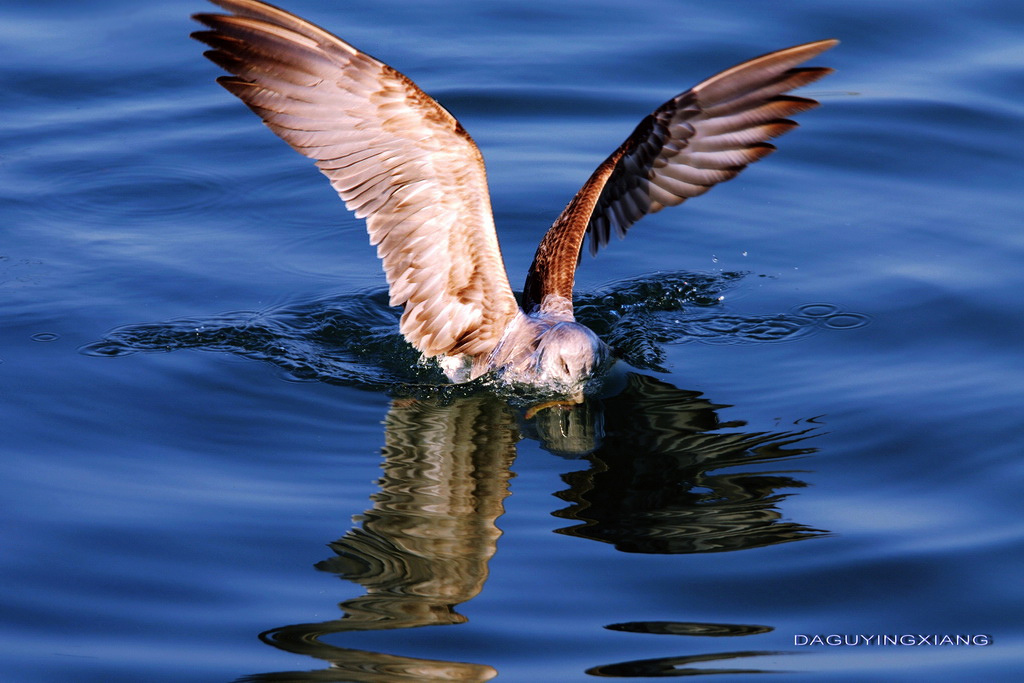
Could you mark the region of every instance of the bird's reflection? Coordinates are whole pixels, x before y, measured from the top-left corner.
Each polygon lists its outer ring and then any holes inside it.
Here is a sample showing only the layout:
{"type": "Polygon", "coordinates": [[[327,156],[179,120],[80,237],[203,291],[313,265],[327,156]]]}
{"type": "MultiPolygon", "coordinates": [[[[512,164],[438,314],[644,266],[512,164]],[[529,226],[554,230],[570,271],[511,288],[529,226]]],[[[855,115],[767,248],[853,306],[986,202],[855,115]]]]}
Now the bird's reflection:
{"type": "Polygon", "coordinates": [[[495,522],[502,512],[518,435],[510,410],[496,399],[476,397],[445,406],[409,400],[394,403],[386,421],[386,440],[381,491],[374,496],[374,506],[346,536],[330,545],[337,555],[316,566],[360,584],[367,590],[366,595],[341,605],[346,615],[337,628],[361,630],[461,623],[466,620],[453,608],[478,594],[487,576],[487,563],[495,551],[499,532],[495,522]]]}
{"type": "MultiPolygon", "coordinates": [[[[718,407],[697,394],[630,372],[621,391],[612,397],[546,409],[530,416],[493,394],[442,400],[395,399],[387,415],[383,471],[372,505],[344,537],[330,545],[335,555],[316,566],[360,585],[366,594],[340,604],[342,616],[335,620],[276,628],[260,636],[275,647],[330,662],[329,669],[303,673],[262,674],[245,681],[381,681],[408,680],[483,681],[498,675],[492,666],[402,656],[336,647],[319,639],[326,634],[463,623],[465,619],[455,609],[481,592],[500,534],[496,524],[507,494],[516,445],[522,436],[537,439],[546,450],[587,463],[587,468],[564,475],[569,488],[557,495],[571,504],[554,514],[577,523],[561,533],[608,542],[629,553],[696,553],[738,550],[810,538],[824,532],[783,520],[776,506],[786,496],[778,490],[804,486],[790,474],[748,471],[813,451],[805,443],[811,432],[742,432],[742,424],[720,422],[718,407]]],[[[607,665],[590,670],[596,676],[686,674],[685,663],[766,654],[743,651],[607,665]]],[[[679,635],[750,635],[771,629],[759,626],[678,624],[661,632],[679,635]]]]}
{"type": "Polygon", "coordinates": [[[493,396],[474,396],[448,403],[395,399],[386,418],[383,472],[373,506],[343,538],[330,544],[336,555],[317,564],[317,568],[362,585],[367,593],[339,605],[344,615],[338,620],[284,627],[262,634],[263,640],[283,649],[330,661],[331,670],[257,677],[250,680],[382,681],[405,680],[484,681],[497,675],[490,666],[414,658],[334,647],[318,639],[331,633],[464,623],[466,618],[456,612],[456,606],[476,596],[482,589],[500,532],[495,522],[502,513],[519,433],[513,413],[506,403],[493,396]]]}
{"type": "MultiPolygon", "coordinates": [[[[717,411],[725,406],[713,405],[696,392],[683,391],[647,376],[629,374],[627,389],[601,404],[601,419],[586,419],[582,425],[560,430],[544,429],[550,450],[565,450],[551,434],[569,433],[577,444],[588,425],[601,428],[592,435],[596,448],[586,456],[590,466],[585,470],[563,475],[570,488],[556,495],[572,504],[554,515],[581,523],[559,532],[614,544],[621,551],[646,553],[702,553],[741,550],[808,538],[823,533],[800,524],[782,521],[776,504],[786,496],[778,490],[803,487],[805,483],[781,472],[749,472],[749,468],[814,452],[802,443],[812,434],[810,429],[788,432],[743,432],[741,423],[721,424],[717,411]]],[[[573,420],[572,414],[538,414],[539,422],[552,419],[573,420]]]]}

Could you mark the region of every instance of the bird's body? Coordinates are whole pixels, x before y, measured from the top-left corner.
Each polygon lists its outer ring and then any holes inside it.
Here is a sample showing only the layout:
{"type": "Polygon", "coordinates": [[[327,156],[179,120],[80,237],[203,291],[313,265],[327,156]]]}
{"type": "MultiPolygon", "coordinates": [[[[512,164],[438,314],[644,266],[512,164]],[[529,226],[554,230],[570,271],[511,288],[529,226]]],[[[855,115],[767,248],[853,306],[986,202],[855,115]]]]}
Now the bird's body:
{"type": "Polygon", "coordinates": [[[493,370],[499,373],[500,379],[513,384],[534,384],[563,389],[578,388],[577,384],[603,365],[610,355],[609,349],[592,330],[574,320],[571,310],[560,313],[540,309],[529,313],[520,313],[510,322],[502,339],[485,361],[482,368],[477,369],[476,374],[493,370]]]}
{"type": "Polygon", "coordinates": [[[658,107],[595,171],[541,240],[518,303],[504,269],[493,221],[483,162],[477,146],[455,118],[402,74],[307,21],[258,0],[210,0],[234,14],[199,14],[194,17],[210,29],[192,35],[213,48],[205,54],[232,75],[218,81],[255,111],[272,130],[318,166],[356,216],[364,219],[388,280],[391,305],[405,307],[399,328],[406,339],[426,357],[437,357],[451,381],[466,381],[491,372],[508,382],[574,394],[607,360],[610,351],[594,332],[574,320],[572,302],[574,276],[586,233],[591,235],[591,252],[607,244],[612,233],[622,236],[641,217],[703,193],[774,150],[766,141],[797,126],[786,117],[817,105],[815,101],[784,94],[830,73],[829,69],[797,66],[835,45],[834,39],[809,43],[767,54],[723,71],[658,107]]]}

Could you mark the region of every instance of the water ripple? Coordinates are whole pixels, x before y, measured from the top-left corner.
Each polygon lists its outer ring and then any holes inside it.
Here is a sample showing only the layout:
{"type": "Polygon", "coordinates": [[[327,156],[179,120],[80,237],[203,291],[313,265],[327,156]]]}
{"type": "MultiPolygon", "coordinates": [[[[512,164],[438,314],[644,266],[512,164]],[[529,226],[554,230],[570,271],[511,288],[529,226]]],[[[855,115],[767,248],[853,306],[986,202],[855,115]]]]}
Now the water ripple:
{"type": "MultiPolygon", "coordinates": [[[[343,204],[336,198],[319,173],[315,173],[303,164],[298,169],[291,165],[268,171],[261,166],[261,172],[240,179],[233,188],[238,213],[246,215],[258,223],[270,223],[277,226],[290,226],[307,230],[321,230],[326,225],[342,224],[354,220],[350,217],[343,204]],[[271,196],[275,199],[268,203],[267,196],[271,196]]],[[[359,224],[362,232],[362,220],[359,224]]]]}
{"type": "Polygon", "coordinates": [[[798,316],[779,314],[771,316],[744,316],[722,315],[710,317],[705,316],[671,321],[673,329],[665,331],[666,342],[677,343],[696,341],[721,344],[738,344],[742,343],[792,341],[813,332],[816,326],[814,319],[798,316]]]}
{"type": "Polygon", "coordinates": [[[142,223],[180,222],[183,217],[204,215],[213,208],[226,202],[231,195],[225,190],[226,180],[220,176],[191,167],[154,164],[141,165],[114,165],[104,168],[84,167],[75,171],[61,170],[57,184],[46,188],[46,194],[38,204],[39,208],[57,217],[78,223],[83,222],[105,225],[109,223],[112,210],[116,212],[120,219],[137,224],[142,223]]]}
{"type": "Polygon", "coordinates": [[[843,310],[831,304],[806,304],[795,308],[786,313],[763,315],[741,315],[699,313],[673,317],[665,316],[651,316],[646,319],[642,327],[660,343],[677,343],[696,342],[720,344],[734,344],[794,341],[823,330],[848,330],[860,328],[870,323],[871,317],[861,313],[843,310]]]}
{"type": "MultiPolygon", "coordinates": [[[[284,370],[286,378],[303,381],[319,381],[383,390],[464,392],[447,385],[435,361],[425,361],[398,333],[399,310],[389,306],[384,290],[361,294],[323,297],[266,310],[233,312],[206,318],[187,318],[157,323],[131,324],[114,329],[102,339],[81,348],[82,353],[93,356],[115,357],[134,353],[190,349],[225,352],[271,363],[284,370]]],[[[724,293],[744,276],[738,273],[703,274],[683,273],[661,273],[613,284],[577,298],[577,317],[605,339],[617,355],[636,368],[664,371],[664,344],[695,342],[726,344],[791,341],[821,329],[851,329],[865,325],[870,319],[863,314],[846,312],[833,305],[817,303],[797,307],[793,312],[761,316],[736,316],[717,311],[724,293]]]]}
{"type": "Polygon", "coordinates": [[[823,330],[848,330],[866,326],[871,318],[861,313],[846,311],[831,303],[811,303],[798,306],[788,312],[763,315],[735,315],[723,312],[721,308],[726,292],[734,288],[743,277],[743,273],[724,272],[711,274],[677,273],[657,273],[643,278],[612,284],[594,293],[581,296],[577,307],[578,319],[596,330],[612,347],[618,356],[640,369],[666,371],[663,345],[697,342],[715,344],[769,343],[794,341],[823,330]]]}
{"type": "Polygon", "coordinates": [[[388,306],[385,292],[345,296],[344,298],[325,297],[258,312],[246,311],[228,313],[208,318],[186,318],[157,323],[133,324],[115,328],[102,339],[81,348],[83,355],[115,357],[141,352],[166,352],[188,349],[229,353],[274,364],[284,371],[286,378],[298,381],[317,381],[385,390],[396,385],[443,383],[443,377],[433,366],[420,362],[419,355],[402,338],[398,330],[399,311],[388,306]]]}

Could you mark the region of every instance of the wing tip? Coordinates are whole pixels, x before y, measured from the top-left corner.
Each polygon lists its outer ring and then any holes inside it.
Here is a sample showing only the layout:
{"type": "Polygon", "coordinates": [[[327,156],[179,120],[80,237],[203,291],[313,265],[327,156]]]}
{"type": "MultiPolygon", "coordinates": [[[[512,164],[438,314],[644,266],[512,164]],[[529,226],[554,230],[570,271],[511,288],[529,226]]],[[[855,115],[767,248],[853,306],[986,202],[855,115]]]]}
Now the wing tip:
{"type": "Polygon", "coordinates": [[[841,41],[834,38],[829,38],[800,44],[779,50],[767,53],[755,59],[760,59],[766,57],[789,55],[799,56],[800,61],[812,58],[839,45],[841,41]]]}
{"type": "Polygon", "coordinates": [[[805,47],[814,49],[822,52],[837,46],[841,41],[835,38],[828,38],[810,42],[794,47],[805,47]]]}

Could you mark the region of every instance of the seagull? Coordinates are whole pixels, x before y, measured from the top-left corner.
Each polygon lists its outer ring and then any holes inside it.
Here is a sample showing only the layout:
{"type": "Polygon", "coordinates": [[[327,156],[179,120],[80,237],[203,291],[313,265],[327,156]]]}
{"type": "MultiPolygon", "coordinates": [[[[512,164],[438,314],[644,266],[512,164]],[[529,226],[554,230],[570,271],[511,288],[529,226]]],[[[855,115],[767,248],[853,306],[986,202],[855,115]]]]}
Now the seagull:
{"type": "Polygon", "coordinates": [[[593,173],[541,239],[518,302],[505,271],[493,220],[483,158],[474,141],[452,114],[400,72],[302,18],[258,0],[210,0],[232,14],[197,13],[193,18],[208,28],[191,35],[211,48],[203,54],[231,75],[217,81],[246,104],[274,132],[298,152],[313,160],[355,216],[363,219],[388,281],[390,305],[404,307],[399,332],[426,358],[436,358],[450,382],[466,382],[491,373],[505,383],[575,395],[609,363],[611,352],[592,330],[574,320],[572,297],[575,272],[588,233],[592,255],[644,216],[702,194],[775,150],[767,141],[797,126],[788,117],[819,105],[815,100],[785,94],[831,73],[832,69],[799,65],[838,44],[836,40],[820,40],[772,52],[720,72],[657,107],[593,173]]]}

